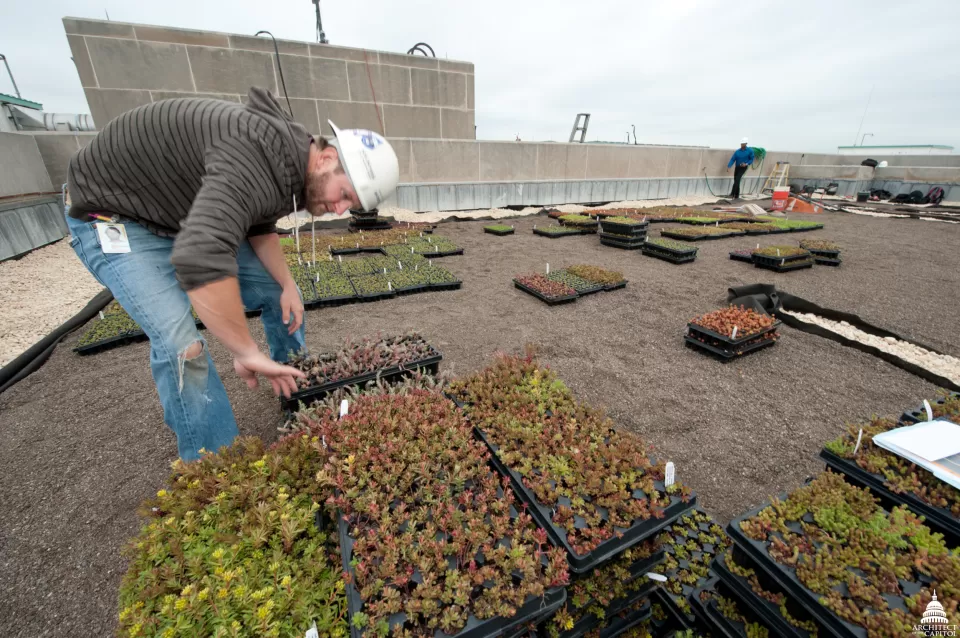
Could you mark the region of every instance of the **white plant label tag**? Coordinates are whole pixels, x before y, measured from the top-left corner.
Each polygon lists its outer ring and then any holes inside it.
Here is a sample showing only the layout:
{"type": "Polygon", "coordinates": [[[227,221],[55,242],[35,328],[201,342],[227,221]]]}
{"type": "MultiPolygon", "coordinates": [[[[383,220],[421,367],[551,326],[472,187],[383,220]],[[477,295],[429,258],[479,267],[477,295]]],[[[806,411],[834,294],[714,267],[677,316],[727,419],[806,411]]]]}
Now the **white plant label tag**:
{"type": "Polygon", "coordinates": [[[340,404],[339,417],[342,418],[348,414],[349,407],[349,403],[347,399],[343,399],[340,404]]]}
{"type": "Polygon", "coordinates": [[[338,255],[338,262],[341,263],[342,263],[342,255],[338,255]]]}
{"type": "Polygon", "coordinates": [[[665,476],[664,483],[666,487],[670,487],[675,481],[675,467],[673,462],[667,462],[665,468],[665,476]]]}
{"type": "Polygon", "coordinates": [[[549,276],[550,270],[550,266],[548,262],[546,265],[546,274],[548,274],[549,276]]]}
{"type": "Polygon", "coordinates": [[[659,582],[667,582],[667,577],[663,575],[654,572],[650,572],[646,574],[646,578],[659,582]]]}
{"type": "Polygon", "coordinates": [[[739,327],[735,326],[732,331],[731,335],[731,339],[735,339],[737,335],[738,329],[738,328],[739,327]]]}
{"type": "Polygon", "coordinates": [[[299,254],[298,257],[298,265],[303,265],[301,256],[299,254]]]}
{"type": "Polygon", "coordinates": [[[853,454],[856,455],[858,451],[861,444],[862,438],[863,430],[864,429],[860,428],[857,440],[853,454]]]}
{"type": "Polygon", "coordinates": [[[105,319],[105,316],[102,310],[100,311],[99,312],[99,317],[101,320],[105,319]]]}
{"type": "Polygon", "coordinates": [[[307,631],[304,638],[319,638],[319,633],[315,621],[314,621],[311,627],[307,631]]]}
{"type": "Polygon", "coordinates": [[[393,292],[392,283],[388,281],[388,290],[393,292]]]}
{"type": "Polygon", "coordinates": [[[779,249],[776,249],[777,255],[779,257],[781,256],[780,253],[779,249]]]}
{"type": "Polygon", "coordinates": [[[932,409],[930,404],[928,400],[924,399],[923,403],[924,407],[927,417],[927,421],[931,421],[934,419],[932,409]]]}
{"type": "Polygon", "coordinates": [[[432,265],[432,259],[430,259],[429,261],[428,259],[428,263],[431,267],[432,265]]]}
{"type": "Polygon", "coordinates": [[[398,263],[399,270],[403,270],[402,262],[398,261],[397,263],[398,263]]]}
{"type": "Polygon", "coordinates": [[[383,269],[383,274],[387,275],[387,270],[385,266],[383,269]]]}
{"type": "Polygon", "coordinates": [[[316,275],[316,283],[319,283],[319,271],[316,275]]]}

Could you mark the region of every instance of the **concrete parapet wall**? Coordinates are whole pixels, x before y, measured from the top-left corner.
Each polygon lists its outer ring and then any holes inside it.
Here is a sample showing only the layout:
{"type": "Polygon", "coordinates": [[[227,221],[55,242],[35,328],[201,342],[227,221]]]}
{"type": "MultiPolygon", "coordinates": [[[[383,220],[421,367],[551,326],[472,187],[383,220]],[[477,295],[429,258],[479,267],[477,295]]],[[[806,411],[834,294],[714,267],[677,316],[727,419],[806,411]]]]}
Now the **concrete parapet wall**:
{"type": "Polygon", "coordinates": [[[49,196],[0,206],[0,261],[27,253],[36,248],[58,240],[67,235],[68,231],[60,203],[58,198],[49,196]]]}
{"type": "MultiPolygon", "coordinates": [[[[313,133],[332,134],[326,120],[331,118],[339,127],[381,130],[380,120],[387,136],[451,139],[474,139],[474,67],[473,63],[295,41],[277,40],[282,71],[295,118],[313,133]]],[[[281,98],[283,93],[274,58],[273,41],[263,37],[64,17],[63,24],[94,121],[101,127],[124,111],[162,99],[198,95],[243,102],[250,86],[262,86],[281,98]]]]}
{"type": "Polygon", "coordinates": [[[55,189],[44,165],[44,161],[34,139],[30,136],[4,132],[0,134],[0,198],[6,198],[33,193],[48,193],[55,189]]]}

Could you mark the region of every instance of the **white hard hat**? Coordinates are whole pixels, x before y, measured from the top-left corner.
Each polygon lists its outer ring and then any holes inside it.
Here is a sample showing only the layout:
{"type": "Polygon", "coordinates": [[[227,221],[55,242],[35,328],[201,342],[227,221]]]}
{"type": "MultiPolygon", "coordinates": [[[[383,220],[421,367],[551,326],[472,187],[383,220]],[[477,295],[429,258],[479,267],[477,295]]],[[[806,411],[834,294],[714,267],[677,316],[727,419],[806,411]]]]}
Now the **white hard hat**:
{"type": "Polygon", "coordinates": [[[747,137],[743,137],[740,142],[740,144],[746,144],[748,143],[748,139],[747,137]]]}
{"type": "Polygon", "coordinates": [[[361,129],[340,130],[331,120],[327,121],[335,133],[336,139],[333,145],[337,148],[341,163],[357,194],[363,209],[368,211],[373,209],[394,192],[399,181],[399,162],[396,154],[389,142],[380,135],[372,131],[361,129]]]}

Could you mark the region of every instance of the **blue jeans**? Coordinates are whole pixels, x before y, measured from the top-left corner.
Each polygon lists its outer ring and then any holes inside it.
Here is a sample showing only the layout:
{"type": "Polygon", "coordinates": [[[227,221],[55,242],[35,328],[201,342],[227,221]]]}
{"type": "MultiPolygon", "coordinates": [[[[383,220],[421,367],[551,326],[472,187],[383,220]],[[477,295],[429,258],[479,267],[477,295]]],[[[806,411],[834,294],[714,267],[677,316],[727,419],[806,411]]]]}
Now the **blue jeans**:
{"type": "MultiPolygon", "coordinates": [[[[72,236],[71,245],[81,261],[100,283],[109,289],[117,300],[149,337],[151,346],[150,365],[164,412],[165,423],[176,433],[179,456],[186,461],[197,459],[201,449],[213,452],[231,444],[239,432],[225,389],[193,318],[189,299],[178,283],[170,260],[174,239],[157,236],[136,222],[124,221],[131,253],[104,253],[94,225],[67,216],[67,223],[72,236]],[[203,346],[200,356],[187,357],[188,348],[198,342],[203,346]]],[[[266,270],[248,242],[244,240],[238,251],[239,282],[242,300],[247,310],[259,309],[272,359],[285,362],[290,351],[298,351],[304,347],[304,326],[291,336],[283,322],[280,304],[281,287],[266,270]]]]}

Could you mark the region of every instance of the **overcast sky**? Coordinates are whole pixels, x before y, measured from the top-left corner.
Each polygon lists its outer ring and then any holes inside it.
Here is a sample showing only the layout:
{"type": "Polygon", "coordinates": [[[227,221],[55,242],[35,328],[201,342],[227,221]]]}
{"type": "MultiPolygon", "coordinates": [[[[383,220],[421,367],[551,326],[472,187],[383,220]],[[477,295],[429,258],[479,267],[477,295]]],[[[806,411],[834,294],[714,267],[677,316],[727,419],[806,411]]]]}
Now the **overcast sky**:
{"type": "MultiPolygon", "coordinates": [[[[332,44],[403,52],[420,40],[432,44],[438,56],[474,62],[476,69],[476,121],[479,139],[567,140],[576,112],[592,113],[588,140],[624,141],[632,124],[639,142],[733,147],[746,134],[754,145],[773,150],[835,152],[838,145],[852,145],[869,96],[873,92],[861,133],[874,133],[865,144],[949,144],[960,150],[960,52],[956,45],[960,14],[960,0],[906,2],[844,0],[795,2],[687,0],[486,0],[479,2],[408,0],[324,0],[321,5],[325,31],[332,44]]],[[[163,0],[156,2],[121,0],[12,0],[5,2],[0,27],[0,53],[7,55],[23,97],[44,103],[45,111],[89,113],[60,20],[66,15],[123,21],[251,34],[260,29],[270,29],[278,38],[315,41],[314,16],[311,0],[163,0]]],[[[0,71],[0,92],[13,93],[9,79],[0,71]]]]}

